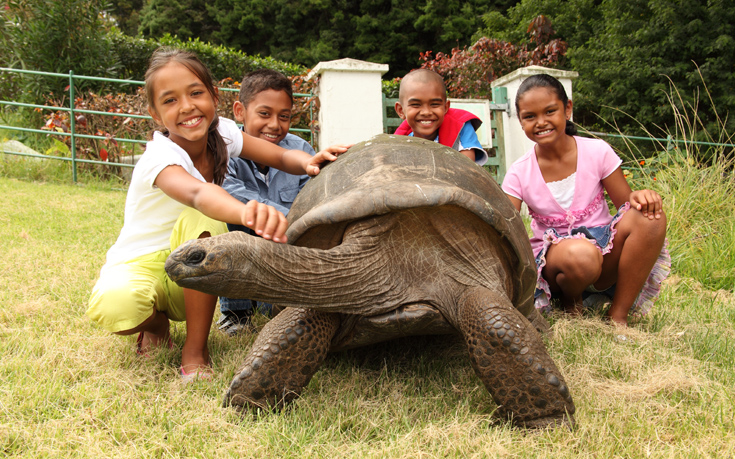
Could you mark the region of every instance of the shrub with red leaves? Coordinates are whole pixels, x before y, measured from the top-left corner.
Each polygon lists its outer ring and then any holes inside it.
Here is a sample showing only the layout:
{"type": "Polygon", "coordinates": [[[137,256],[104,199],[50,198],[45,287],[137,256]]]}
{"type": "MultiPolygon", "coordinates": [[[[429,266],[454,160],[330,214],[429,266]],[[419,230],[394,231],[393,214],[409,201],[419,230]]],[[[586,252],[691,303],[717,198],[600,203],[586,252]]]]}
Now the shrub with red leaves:
{"type": "MultiPolygon", "coordinates": [[[[135,94],[122,93],[114,94],[100,94],[90,91],[75,97],[74,104],[75,110],[89,110],[109,113],[109,115],[75,113],[75,134],[101,136],[103,139],[93,139],[82,137],[75,137],[76,158],[114,162],[120,162],[120,157],[142,153],[142,148],[133,143],[120,141],[116,139],[146,139],[154,125],[150,120],[131,117],[127,115],[148,115],[145,103],[145,96],[143,88],[139,88],[135,94]]],[[[69,112],[53,111],[44,116],[46,120],[42,129],[60,132],[70,132],[69,112]]],[[[47,98],[46,104],[66,108],[69,104],[65,97],[57,98],[51,93],[47,98]]],[[[120,171],[109,168],[102,168],[84,165],[80,168],[98,171],[102,175],[117,175],[120,171]]],[[[58,139],[70,146],[72,138],[65,136],[58,139]]]]}
{"type": "MultiPolygon", "coordinates": [[[[95,139],[76,137],[75,143],[77,158],[113,162],[120,162],[123,156],[142,154],[143,148],[141,144],[120,141],[116,139],[134,139],[141,140],[150,139],[156,126],[152,120],[131,117],[127,115],[148,115],[145,91],[142,86],[133,94],[98,94],[90,91],[75,98],[74,103],[75,110],[89,110],[109,113],[113,116],[94,114],[75,113],[75,134],[100,136],[104,139],[95,139]]],[[[319,129],[316,123],[318,108],[318,99],[314,96],[308,97],[295,97],[291,127],[309,129],[314,133],[319,129]]],[[[52,111],[47,114],[42,129],[54,132],[70,132],[69,113],[64,111],[52,111]]],[[[233,119],[232,107],[239,94],[235,91],[220,91],[218,115],[233,119]]],[[[306,80],[306,73],[291,77],[294,93],[312,94],[316,82],[306,80]]],[[[95,171],[103,176],[112,175],[121,175],[119,169],[82,164],[81,168],[95,171]]],[[[45,101],[47,105],[66,108],[69,104],[65,97],[57,98],[51,93],[45,101]]],[[[218,88],[228,88],[239,89],[240,83],[229,78],[217,82],[218,88]]],[[[58,139],[70,146],[72,139],[66,135],[58,139]]],[[[306,140],[311,140],[307,134],[306,140]]]]}
{"type": "Polygon", "coordinates": [[[450,55],[439,52],[434,58],[432,50],[420,54],[420,59],[424,62],[421,68],[427,68],[435,71],[444,77],[449,96],[457,98],[491,98],[491,82],[501,76],[528,65],[540,65],[553,68],[563,64],[568,45],[564,40],[550,38],[555,34],[550,21],[542,15],[535,18],[528,26],[529,42],[524,44],[516,44],[500,40],[483,37],[468,48],[454,48],[450,55]]]}

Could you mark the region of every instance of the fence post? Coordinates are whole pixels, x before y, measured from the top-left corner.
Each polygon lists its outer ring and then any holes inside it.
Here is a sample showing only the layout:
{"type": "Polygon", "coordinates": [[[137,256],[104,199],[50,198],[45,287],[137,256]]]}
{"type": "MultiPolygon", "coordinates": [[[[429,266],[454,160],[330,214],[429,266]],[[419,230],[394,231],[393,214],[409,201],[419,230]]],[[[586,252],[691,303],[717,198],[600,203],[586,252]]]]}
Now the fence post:
{"type": "Polygon", "coordinates": [[[77,183],[77,166],[76,161],[75,138],[75,129],[74,96],[75,98],[74,89],[74,84],[73,71],[69,70],[69,96],[70,110],[69,114],[71,139],[70,146],[71,157],[73,178],[73,182],[77,183]]]}
{"type": "Polygon", "coordinates": [[[315,93],[319,98],[320,108],[318,116],[319,129],[318,142],[320,150],[337,143],[357,143],[383,132],[382,83],[380,77],[389,70],[388,64],[379,64],[347,58],[333,61],[321,62],[308,74],[307,79],[319,78],[315,93]]]}
{"type": "MultiPolygon", "coordinates": [[[[491,125],[493,129],[492,141],[492,145],[495,151],[495,155],[497,159],[496,181],[501,184],[507,170],[505,144],[504,119],[503,112],[508,113],[509,107],[503,111],[499,110],[493,110],[491,125]]],[[[492,89],[492,99],[494,105],[501,106],[508,106],[507,91],[506,87],[497,87],[492,89]]]]}
{"type": "Polygon", "coordinates": [[[568,98],[572,101],[572,80],[578,77],[578,72],[561,70],[537,66],[530,66],[516,70],[490,83],[493,89],[502,87],[507,89],[507,100],[509,104],[509,109],[502,113],[502,136],[499,132],[498,137],[503,139],[505,156],[505,171],[514,162],[526,153],[534,144],[525,134],[521,127],[515,108],[515,100],[519,87],[523,80],[533,75],[546,73],[560,80],[566,91],[568,98]]]}

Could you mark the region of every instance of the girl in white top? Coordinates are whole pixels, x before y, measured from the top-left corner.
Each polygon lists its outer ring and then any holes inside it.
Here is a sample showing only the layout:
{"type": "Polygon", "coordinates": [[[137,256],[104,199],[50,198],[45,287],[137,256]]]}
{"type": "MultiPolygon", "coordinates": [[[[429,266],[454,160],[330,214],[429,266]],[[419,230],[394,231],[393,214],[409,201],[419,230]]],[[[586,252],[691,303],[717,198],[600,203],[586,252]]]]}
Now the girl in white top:
{"type": "Polygon", "coordinates": [[[195,55],[180,50],[160,48],[151,58],[145,81],[150,114],[164,132],[155,132],[134,170],[126,200],[124,224],[119,237],[107,255],[107,261],[93,290],[87,315],[111,332],[122,335],[138,334],[138,354],[145,355],[150,348],[172,344],[169,332],[169,320],[187,320],[187,334],[182,353],[180,374],[186,381],[211,375],[207,341],[217,297],[180,287],[168,278],[163,267],[168,253],[186,240],[226,233],[225,222],[253,228],[263,238],[285,243],[287,223],[284,216],[274,208],[253,200],[245,204],[232,197],[220,187],[226,174],[229,157],[240,156],[294,174],[317,175],[322,163],[336,159],[336,155],[346,151],[347,146],[336,145],[313,156],[299,150],[286,150],[271,143],[244,134],[233,121],[218,117],[216,113],[218,94],[209,71],[195,55]]]}

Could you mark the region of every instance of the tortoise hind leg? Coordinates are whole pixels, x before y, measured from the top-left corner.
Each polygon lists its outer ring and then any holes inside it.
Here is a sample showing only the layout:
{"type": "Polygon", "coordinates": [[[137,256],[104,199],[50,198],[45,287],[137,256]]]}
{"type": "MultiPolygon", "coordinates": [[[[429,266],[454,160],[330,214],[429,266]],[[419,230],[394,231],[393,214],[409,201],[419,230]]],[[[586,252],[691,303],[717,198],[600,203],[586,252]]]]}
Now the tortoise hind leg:
{"type": "Polygon", "coordinates": [[[232,405],[240,409],[279,409],[298,396],[316,372],[326,356],[339,323],[338,315],[299,308],[287,308],[267,323],[258,336],[243,364],[234,377],[224,399],[224,406],[232,405]]]}
{"type": "Polygon", "coordinates": [[[467,343],[473,368],[498,405],[499,413],[510,419],[517,425],[533,428],[559,424],[573,425],[574,404],[564,380],[549,355],[539,334],[534,327],[511,303],[503,294],[479,287],[465,291],[459,303],[457,325],[467,343]]]}

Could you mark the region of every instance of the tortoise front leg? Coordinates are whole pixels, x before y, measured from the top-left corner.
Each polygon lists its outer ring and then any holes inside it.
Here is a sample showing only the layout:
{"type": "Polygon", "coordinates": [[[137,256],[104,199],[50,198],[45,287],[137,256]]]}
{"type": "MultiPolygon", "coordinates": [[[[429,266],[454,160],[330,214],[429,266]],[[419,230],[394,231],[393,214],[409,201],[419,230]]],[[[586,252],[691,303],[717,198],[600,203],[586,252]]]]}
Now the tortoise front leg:
{"type": "Polygon", "coordinates": [[[575,406],[563,378],[550,357],[538,332],[503,294],[479,287],[468,290],[460,299],[456,324],[467,343],[473,368],[497,404],[500,414],[510,419],[517,425],[533,428],[557,424],[573,425],[575,406]]]}
{"type": "Polygon", "coordinates": [[[279,409],[298,396],[316,372],[326,356],[339,323],[338,315],[299,308],[286,308],[264,326],[252,347],[243,364],[234,377],[224,399],[224,406],[233,405],[241,409],[279,409]]]}

